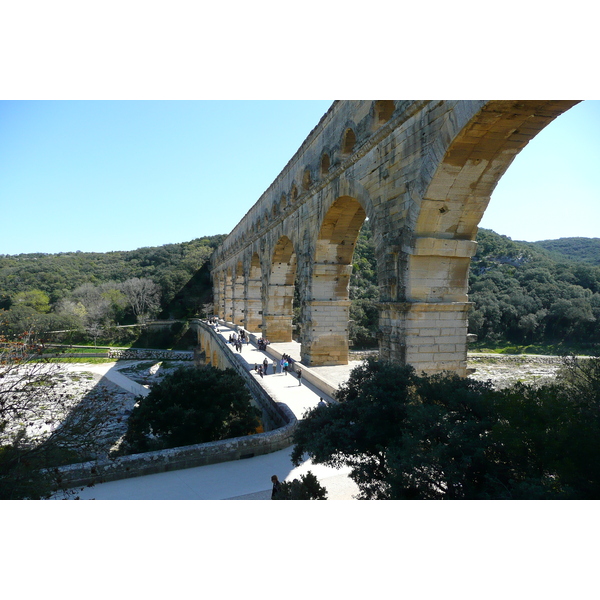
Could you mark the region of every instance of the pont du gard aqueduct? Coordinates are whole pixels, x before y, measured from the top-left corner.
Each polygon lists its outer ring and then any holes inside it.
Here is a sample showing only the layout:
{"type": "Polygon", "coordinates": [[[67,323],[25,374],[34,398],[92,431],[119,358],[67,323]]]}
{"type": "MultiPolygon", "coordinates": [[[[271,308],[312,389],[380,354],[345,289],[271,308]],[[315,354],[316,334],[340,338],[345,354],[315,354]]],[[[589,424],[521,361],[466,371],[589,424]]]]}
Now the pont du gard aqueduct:
{"type": "Polygon", "coordinates": [[[418,372],[434,373],[447,370],[466,375],[469,263],[476,250],[475,234],[495,186],[520,150],[545,126],[578,101],[335,101],[267,191],[260,197],[211,257],[211,267],[216,315],[254,332],[260,332],[272,342],[289,342],[292,338],[293,301],[300,302],[300,341],[302,362],[308,366],[348,364],[349,285],[354,247],[364,219],[370,220],[376,251],[379,293],[379,345],[381,358],[414,366],[418,372]]]}

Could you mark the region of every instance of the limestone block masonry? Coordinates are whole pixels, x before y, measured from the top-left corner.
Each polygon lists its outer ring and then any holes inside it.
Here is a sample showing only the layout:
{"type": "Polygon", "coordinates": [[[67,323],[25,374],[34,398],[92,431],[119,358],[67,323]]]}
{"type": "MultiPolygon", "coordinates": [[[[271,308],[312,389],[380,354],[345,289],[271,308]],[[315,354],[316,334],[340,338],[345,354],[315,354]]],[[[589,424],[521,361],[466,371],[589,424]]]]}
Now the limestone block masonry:
{"type": "Polygon", "coordinates": [[[349,284],[355,244],[362,224],[368,218],[372,227],[377,261],[379,293],[379,342],[381,355],[391,361],[411,364],[420,372],[432,373],[449,370],[465,376],[469,303],[467,295],[470,258],[475,254],[477,229],[496,184],[522,148],[551,121],[577,103],[569,100],[453,101],[364,100],[334,102],[274,182],[255,203],[212,256],[211,265],[216,315],[277,342],[291,341],[295,293],[297,286],[301,325],[300,334],[302,362],[311,366],[348,363],[349,284]]]}

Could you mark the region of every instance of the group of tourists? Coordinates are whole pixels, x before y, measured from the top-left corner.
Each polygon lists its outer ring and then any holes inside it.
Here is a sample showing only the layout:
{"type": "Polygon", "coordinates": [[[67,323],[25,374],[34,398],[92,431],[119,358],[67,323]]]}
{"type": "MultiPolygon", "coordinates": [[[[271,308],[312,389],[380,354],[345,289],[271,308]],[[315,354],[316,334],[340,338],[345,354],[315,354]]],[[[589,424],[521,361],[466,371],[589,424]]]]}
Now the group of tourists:
{"type": "MultiPolygon", "coordinates": [[[[283,373],[286,375],[290,372],[294,372],[294,361],[289,355],[283,354],[279,362],[273,358],[272,365],[272,374],[283,373]]],[[[262,378],[265,375],[269,374],[269,360],[265,357],[262,364],[256,363],[254,369],[262,378]]],[[[300,373],[299,378],[301,380],[301,370],[295,372],[300,373]]]]}
{"type": "Polygon", "coordinates": [[[249,344],[249,337],[245,330],[241,329],[238,335],[235,331],[230,334],[229,339],[229,343],[233,345],[238,352],[241,352],[242,348],[242,344],[249,344]]]}
{"type": "Polygon", "coordinates": [[[284,353],[280,361],[280,368],[279,373],[283,372],[287,376],[289,369],[293,372],[294,368],[293,366],[294,362],[292,358],[287,354],[284,353]]]}
{"type": "MultiPolygon", "coordinates": [[[[255,363],[255,371],[262,377],[268,374],[269,361],[266,356],[262,364],[255,363]]],[[[273,373],[274,375],[277,370],[277,363],[276,359],[273,359],[272,365],[273,373]]]]}
{"type": "Polygon", "coordinates": [[[265,351],[267,346],[267,345],[271,344],[269,340],[263,337],[261,337],[257,342],[258,347],[259,351],[265,351]]]}

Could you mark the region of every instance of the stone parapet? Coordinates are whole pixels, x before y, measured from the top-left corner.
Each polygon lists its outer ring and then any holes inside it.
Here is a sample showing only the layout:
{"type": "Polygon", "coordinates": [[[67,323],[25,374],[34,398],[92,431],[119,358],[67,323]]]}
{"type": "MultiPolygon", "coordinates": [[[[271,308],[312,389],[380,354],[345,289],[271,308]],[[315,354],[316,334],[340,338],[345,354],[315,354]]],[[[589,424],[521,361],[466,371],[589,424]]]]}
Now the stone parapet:
{"type": "Polygon", "coordinates": [[[86,462],[59,467],[57,473],[63,485],[76,487],[140,476],[254,457],[290,447],[298,421],[285,405],[282,409],[287,410],[289,422],[285,426],[270,432],[159,451],[125,456],[110,460],[86,462]]]}

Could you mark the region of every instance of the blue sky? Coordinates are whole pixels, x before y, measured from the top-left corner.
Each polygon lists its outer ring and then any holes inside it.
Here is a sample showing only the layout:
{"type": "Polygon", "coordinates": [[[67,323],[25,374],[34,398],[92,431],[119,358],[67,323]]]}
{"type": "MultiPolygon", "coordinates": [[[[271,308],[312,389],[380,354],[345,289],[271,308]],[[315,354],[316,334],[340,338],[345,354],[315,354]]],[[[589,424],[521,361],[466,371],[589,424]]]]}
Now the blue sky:
{"type": "MultiPolygon", "coordinates": [[[[332,103],[326,101],[4,101],[0,102],[0,254],[46,252],[131,250],[136,248],[188,241],[206,235],[228,233],[265,191],[332,103]]],[[[596,180],[600,158],[600,101],[589,101],[579,104],[548,126],[520,153],[498,185],[480,225],[516,239],[531,241],[571,236],[600,237],[600,186],[596,180]]]]}

